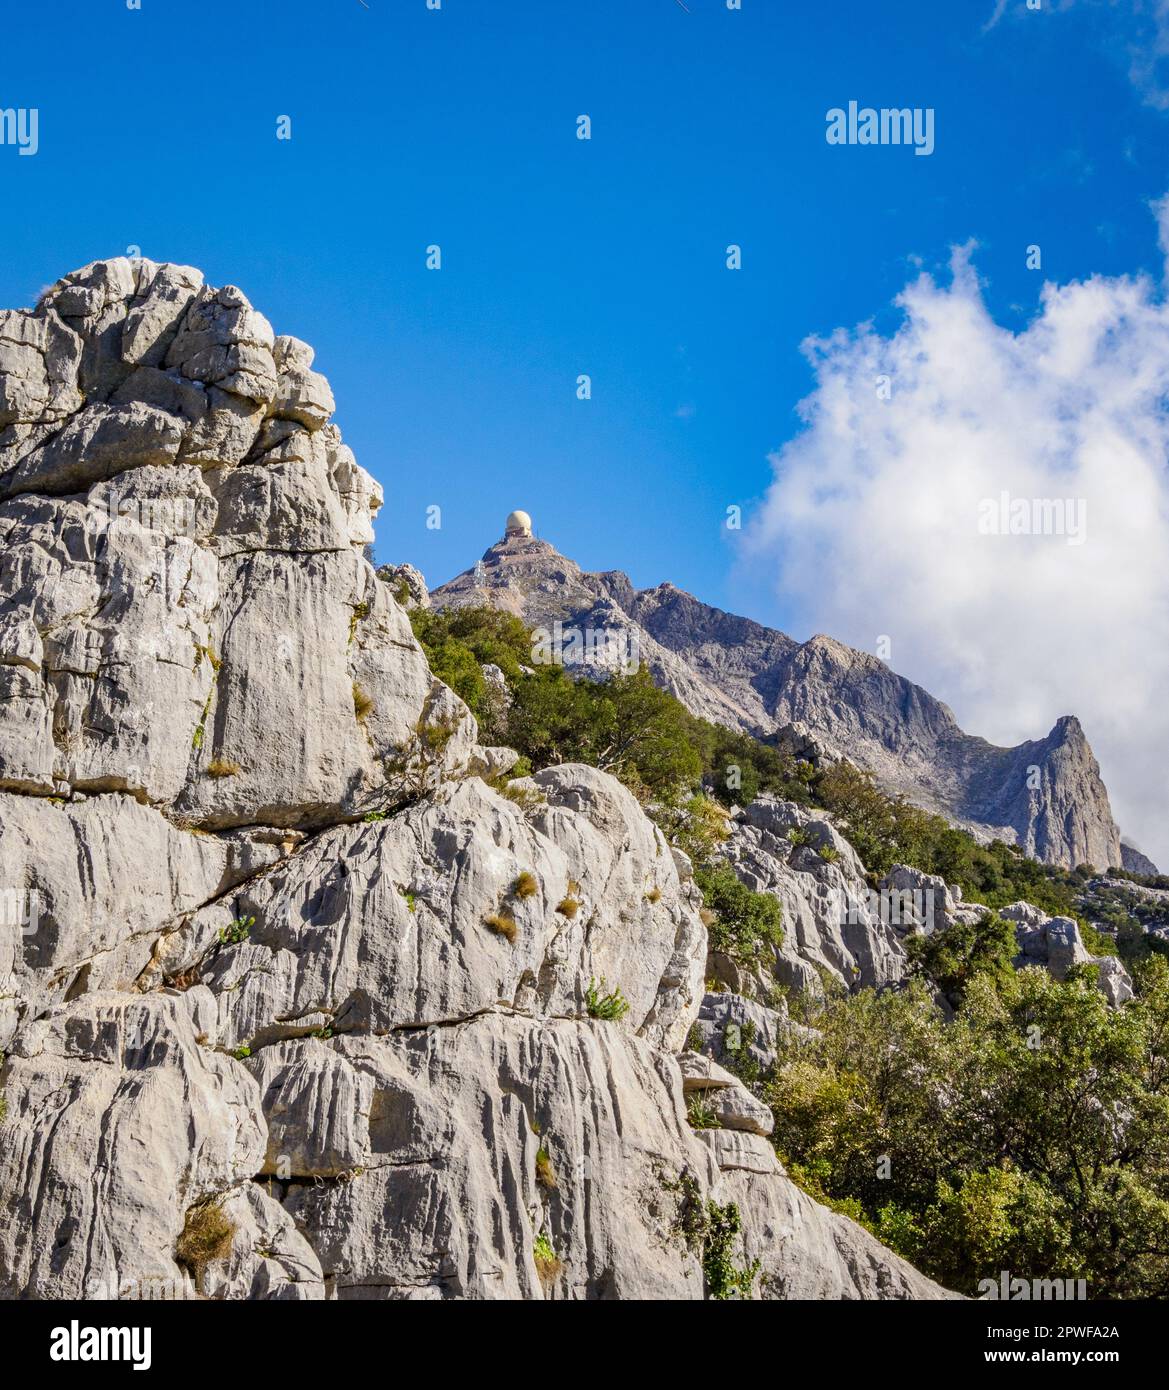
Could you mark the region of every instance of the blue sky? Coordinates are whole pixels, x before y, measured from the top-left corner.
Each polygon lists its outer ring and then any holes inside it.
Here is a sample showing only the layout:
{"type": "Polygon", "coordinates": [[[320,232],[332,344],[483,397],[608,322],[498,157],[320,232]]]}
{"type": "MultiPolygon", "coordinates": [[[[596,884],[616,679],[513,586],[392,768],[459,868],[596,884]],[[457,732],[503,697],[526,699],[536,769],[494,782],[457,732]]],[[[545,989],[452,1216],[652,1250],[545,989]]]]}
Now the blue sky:
{"type": "MultiPolygon", "coordinates": [[[[127,252],[198,265],[213,284],[237,283],[277,329],[309,340],[333,386],[344,436],[387,493],[377,532],[379,559],[414,561],[434,585],[474,562],[515,505],[530,510],[541,533],[589,569],[624,568],[640,586],[668,579],[709,601],[779,625],[801,638],[821,629],[871,650],[877,634],[898,633],[890,663],[947,698],[967,727],[1002,740],[1043,733],[1062,712],[1082,713],[1122,806],[1169,851],[1159,786],[1125,793],[1147,759],[1124,759],[1124,729],[1107,730],[1109,691],[1031,679],[1006,641],[1001,594],[979,614],[961,608],[979,666],[1015,680],[992,690],[937,652],[937,624],[951,623],[946,589],[909,576],[934,606],[915,615],[872,567],[866,512],[796,553],[771,461],[802,431],[797,405],[819,386],[801,342],[871,321],[879,342],[891,343],[905,317],[895,300],[922,270],[946,280],[951,247],[973,240],[988,335],[1020,334],[1040,317],[1043,283],[1163,273],[1151,203],[1169,190],[1165,59],[1169,21],[1158,1],[964,0],[794,5],[772,0],[685,0],[444,0],[437,12],[420,0],[141,0],[41,0],[6,7],[0,105],[40,110],[38,157],[0,147],[0,305],[30,305],[43,285],[96,258],[127,252]],[[936,151],[827,145],[825,113],[848,103],[935,108],[936,151]],[[722,524],[733,503],[770,541],[743,558],[722,524]],[[442,245],[443,270],[425,269],[427,244],[442,245]],[[743,270],[725,269],[727,244],[742,246],[743,270]],[[1042,273],[1025,268],[1028,245],[1042,245],[1042,273]],[[579,373],[592,377],[592,400],[575,398],[579,373]],[[575,138],[580,113],[592,118],[592,141],[575,138]],[[275,139],[280,115],[292,117],[292,140],[275,139]],[[425,527],[430,505],[442,507],[442,530],[425,527]]],[[[1107,634],[1078,626],[1070,602],[1060,648],[1075,664],[1107,634]]],[[[1133,597],[1119,592],[1100,628],[1132,611],[1133,597]]],[[[911,540],[923,552],[947,545],[936,526],[911,540]]],[[[815,448],[792,463],[815,475],[815,448]]]]}
{"type": "Polygon", "coordinates": [[[0,58],[0,104],[39,108],[41,152],[31,160],[0,149],[0,185],[7,205],[0,260],[0,304],[24,305],[62,272],[137,244],[148,257],[197,264],[213,283],[236,282],[280,330],[307,338],[334,387],[344,435],[386,489],[378,555],[413,560],[437,583],[474,560],[512,506],[527,506],[542,533],[589,568],[625,567],[640,585],[668,578],[711,601],[782,623],[792,617],[761,575],[734,577],[722,522],[729,503],[749,509],[769,483],[768,455],[798,428],[794,408],[812,384],[800,340],[873,317],[880,323],[914,266],[944,264],[950,245],[975,236],[995,315],[1015,326],[1034,311],[1042,277],[1024,269],[1024,246],[1043,243],[1045,275],[1060,279],[1157,265],[1147,200],[1169,187],[1164,116],[1143,105],[1118,58],[1113,18],[1090,10],[1009,15],[987,33],[994,0],[797,6],[749,0],[735,13],[721,0],[655,0],[445,0],[439,12],[416,0],[197,0],[41,0],[8,9],[0,58]],[[904,148],[833,148],[824,141],[826,109],[849,101],[936,108],[937,151],[926,159],[904,148]],[[428,273],[423,248],[441,243],[445,268],[428,273]],[[724,268],[729,242],[743,246],[743,271],[724,268]],[[443,506],[442,531],[424,528],[428,504],[443,506]],[[574,138],[578,113],[592,116],[592,141],[574,138]],[[593,399],[575,399],[577,373],[592,376],[593,399]],[[293,117],[292,141],[274,138],[280,114],[293,117]]]}

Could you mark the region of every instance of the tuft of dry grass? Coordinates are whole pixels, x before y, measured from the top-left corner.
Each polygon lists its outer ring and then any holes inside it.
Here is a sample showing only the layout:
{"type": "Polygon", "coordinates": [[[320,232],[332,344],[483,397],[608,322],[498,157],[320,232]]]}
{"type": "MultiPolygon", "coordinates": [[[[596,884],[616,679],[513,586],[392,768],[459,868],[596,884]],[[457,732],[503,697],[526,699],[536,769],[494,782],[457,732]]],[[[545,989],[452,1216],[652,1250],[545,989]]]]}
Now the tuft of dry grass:
{"type": "Polygon", "coordinates": [[[533,1257],[537,1272],[542,1283],[546,1286],[552,1283],[563,1269],[563,1263],[556,1255],[549,1238],[546,1234],[541,1233],[536,1239],[533,1249],[533,1257]]]}
{"type": "Polygon", "coordinates": [[[353,682],[352,691],[355,715],[358,722],[363,723],[374,707],[374,700],[357,682],[353,682]]]}
{"type": "Polygon", "coordinates": [[[190,1270],[194,1277],[197,1290],[201,1292],[205,1272],[208,1266],[216,1261],[225,1260],[230,1256],[237,1227],[224,1213],[219,1199],[209,1199],[191,1206],[187,1211],[184,1228],[177,1241],[175,1251],[176,1261],[190,1270]]]}
{"type": "Polygon", "coordinates": [[[546,1190],[555,1190],[558,1185],[557,1177],[549,1154],[546,1148],[542,1146],[537,1152],[536,1161],[536,1174],[537,1180],[546,1190]]]}
{"type": "Polygon", "coordinates": [[[644,895],[648,901],[655,904],[661,900],[662,896],[661,889],[655,886],[644,895]]]}
{"type": "Polygon", "coordinates": [[[207,774],[214,778],[224,778],[238,775],[241,770],[240,765],[233,760],[218,757],[211,760],[207,767],[207,774]]]}
{"type": "Polygon", "coordinates": [[[533,873],[524,870],[517,878],[513,887],[514,896],[524,899],[534,896],[538,891],[538,882],[533,873]]]}
{"type": "Polygon", "coordinates": [[[566,897],[556,907],[556,912],[564,916],[570,920],[576,916],[580,908],[580,902],[576,899],[572,897],[566,897]]]}
{"type": "Polygon", "coordinates": [[[495,933],[506,938],[509,943],[514,943],[519,930],[513,918],[505,914],[495,913],[487,916],[484,920],[484,924],[495,933]]]}

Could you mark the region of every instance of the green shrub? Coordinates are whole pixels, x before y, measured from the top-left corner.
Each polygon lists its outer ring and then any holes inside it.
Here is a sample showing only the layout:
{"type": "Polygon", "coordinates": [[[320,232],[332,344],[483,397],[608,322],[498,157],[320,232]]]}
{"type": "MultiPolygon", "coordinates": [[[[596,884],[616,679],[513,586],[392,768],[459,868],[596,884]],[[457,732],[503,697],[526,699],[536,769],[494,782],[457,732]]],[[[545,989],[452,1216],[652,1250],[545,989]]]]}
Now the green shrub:
{"type": "Polygon", "coordinates": [[[553,1282],[561,1272],[563,1264],[556,1254],[550,1239],[546,1233],[541,1232],[536,1238],[533,1248],[533,1257],[537,1272],[543,1284],[547,1285],[553,1282]]]}
{"type": "Polygon", "coordinates": [[[996,981],[1008,980],[1013,974],[1013,960],[1018,952],[1016,932],[1013,924],[1004,920],[995,913],[988,913],[976,924],[956,922],[930,933],[916,933],[907,938],[906,947],[912,973],[924,975],[940,988],[952,1005],[960,1006],[968,986],[976,976],[985,975],[996,981]]]}
{"type": "Polygon", "coordinates": [[[591,978],[586,995],[586,1007],[589,1016],[595,1019],[610,1021],[618,1021],[628,1013],[630,1006],[619,988],[609,993],[604,993],[606,982],[603,976],[598,987],[596,980],[591,978]]]}
{"type": "Polygon", "coordinates": [[[255,924],[256,919],[252,916],[235,918],[226,928],[220,928],[218,934],[219,944],[239,944],[248,940],[252,928],[255,924]]]}
{"type": "Polygon", "coordinates": [[[685,1173],[675,1181],[662,1178],[664,1190],[678,1194],[678,1207],[673,1229],[702,1261],[706,1291],[713,1300],[749,1298],[760,1267],[759,1260],[741,1269],[734,1263],[733,1250],[742,1225],[737,1204],[731,1203],[723,1206],[711,1200],[704,1200],[697,1182],[691,1174],[685,1173]]]}
{"type": "Polygon", "coordinates": [[[740,962],[748,964],[762,958],[782,944],[783,938],[781,906],[775,896],[755,892],[740,881],[732,868],[726,863],[695,869],[695,880],[702,893],[707,908],[714,913],[714,921],[708,925],[710,949],[729,955],[740,962]]]}
{"type": "Polygon", "coordinates": [[[706,1101],[702,1092],[694,1092],[687,1106],[687,1121],[693,1129],[712,1129],[720,1127],[720,1122],[715,1111],[706,1101]]]}
{"type": "Polygon", "coordinates": [[[723,1205],[708,1200],[706,1207],[707,1219],[703,1250],[703,1267],[707,1288],[711,1298],[717,1300],[749,1298],[761,1265],[758,1260],[743,1268],[736,1266],[733,1257],[733,1248],[742,1226],[739,1210],[734,1202],[723,1205]]]}
{"type": "Polygon", "coordinates": [[[919,980],[904,990],[817,999],[799,996],[800,1020],[816,1031],[794,1035],[763,1092],[775,1116],[774,1144],[794,1181],[840,1210],[847,1204],[861,1222],[939,1282],[968,1294],[1001,1269],[1086,1278],[1092,1298],[1159,1297],[1169,1281],[1169,1150],[1169,963],[1155,956],[1134,971],[1138,998],[1116,1010],[1089,979],[1074,975],[1061,984],[1041,969],[966,971],[958,1013],[948,1024],[919,980]]]}

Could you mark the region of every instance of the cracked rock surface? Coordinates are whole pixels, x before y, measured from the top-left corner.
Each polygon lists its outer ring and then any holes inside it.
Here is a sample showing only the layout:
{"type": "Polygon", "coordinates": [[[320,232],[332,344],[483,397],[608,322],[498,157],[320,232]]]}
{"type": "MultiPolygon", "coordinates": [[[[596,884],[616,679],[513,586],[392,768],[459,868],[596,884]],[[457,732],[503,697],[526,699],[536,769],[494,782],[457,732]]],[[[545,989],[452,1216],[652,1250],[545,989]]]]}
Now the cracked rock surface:
{"type": "MultiPolygon", "coordinates": [[[[510,750],[480,747],[472,714],[430,671],[405,612],[419,592],[378,580],[364,553],[382,494],[330,424],[334,398],[306,343],[277,335],[237,288],[211,288],[191,268],[120,259],[92,264],[51,286],[34,310],[0,313],[0,1053],[0,1296],[8,1298],[704,1298],[702,1253],[687,1236],[687,1206],[735,1201],[744,1220],[735,1259],[759,1262],[756,1297],[946,1297],[855,1224],[818,1206],[789,1182],[767,1138],[771,1114],[717,1062],[683,1054],[703,1001],[707,946],[697,890],[633,796],[609,775],[571,764],[507,785],[510,750]],[[698,1133],[686,1123],[684,1090],[702,1089],[723,1128],[698,1133]],[[589,1017],[588,993],[602,982],[629,1004],[620,1020],[589,1017]]],[[[884,978],[885,945],[821,941],[824,961],[884,978]]]]}

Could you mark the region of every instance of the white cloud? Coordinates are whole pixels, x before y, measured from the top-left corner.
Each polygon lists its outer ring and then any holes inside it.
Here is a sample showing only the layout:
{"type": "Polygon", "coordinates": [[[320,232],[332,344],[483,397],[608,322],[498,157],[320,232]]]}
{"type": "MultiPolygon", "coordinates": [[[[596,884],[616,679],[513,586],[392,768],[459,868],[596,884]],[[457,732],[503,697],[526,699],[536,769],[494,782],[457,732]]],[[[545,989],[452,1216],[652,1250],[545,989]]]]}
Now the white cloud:
{"type": "MultiPolygon", "coordinates": [[[[888,338],[866,324],[803,344],[817,377],[813,392],[800,406],[805,428],[773,457],[774,481],[744,540],[743,563],[774,566],[776,587],[795,608],[800,636],[822,630],[871,651],[882,633],[892,637],[892,665],[949,703],[965,728],[1002,744],[1045,734],[1062,713],[1078,714],[1099,759],[1121,829],[1169,871],[1169,309],[1162,288],[1145,277],[1099,278],[1043,289],[1040,309],[1024,332],[996,325],[986,309],[969,246],[955,250],[947,285],[923,274],[897,298],[904,319],[888,338]],[[1088,538],[1078,546],[1057,535],[986,535],[979,531],[979,502],[1006,492],[1016,499],[1084,499],[1088,538]]],[[[1156,206],[1163,246],[1169,255],[1169,195],[1156,206]]]]}

